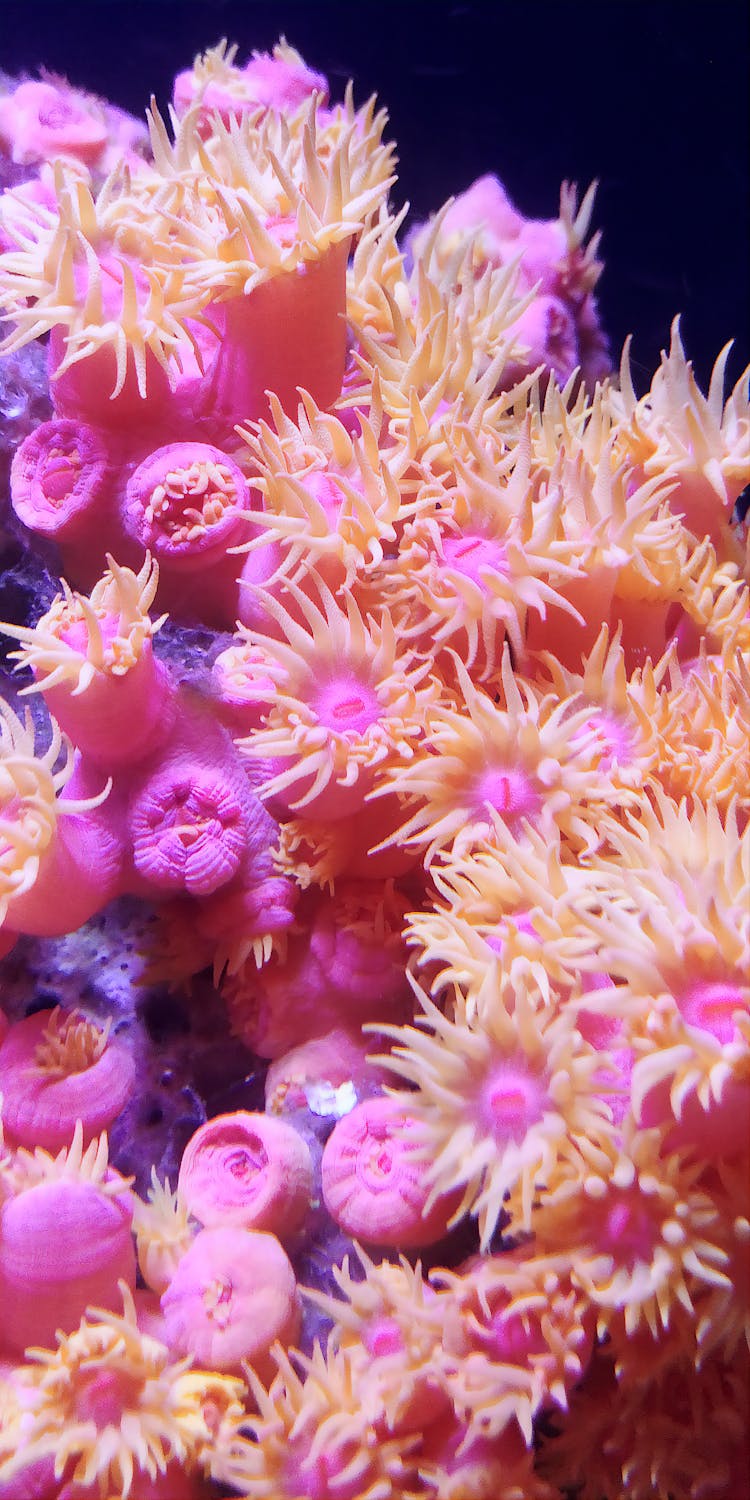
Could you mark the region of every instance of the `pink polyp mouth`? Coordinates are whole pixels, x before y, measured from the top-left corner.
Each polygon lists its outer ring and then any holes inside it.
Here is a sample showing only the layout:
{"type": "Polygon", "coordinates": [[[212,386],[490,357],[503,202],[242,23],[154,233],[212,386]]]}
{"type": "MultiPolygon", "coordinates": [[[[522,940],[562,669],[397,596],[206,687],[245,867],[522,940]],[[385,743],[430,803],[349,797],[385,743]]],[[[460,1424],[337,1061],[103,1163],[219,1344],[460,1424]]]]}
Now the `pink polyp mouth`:
{"type": "Polygon", "coordinates": [[[603,770],[610,770],[614,764],[625,764],[632,758],[632,746],[629,734],[623,724],[614,716],[601,709],[592,709],[591,716],[577,728],[571,740],[571,751],[585,753],[594,753],[597,757],[599,767],[603,770]]]}
{"type": "Polygon", "coordinates": [[[78,1421],[91,1422],[100,1430],[107,1426],[119,1429],[124,1413],[137,1405],[141,1391],[139,1382],[120,1371],[103,1369],[80,1373],[76,1385],[75,1410],[78,1421]]]}
{"type": "Polygon", "coordinates": [[[501,1362],[509,1362],[525,1367],[530,1356],[546,1353],[548,1346],[541,1330],[538,1320],[535,1316],[526,1319],[517,1314],[508,1313],[503,1307],[493,1312],[490,1324],[482,1341],[486,1348],[488,1345],[495,1359],[501,1362]]]}
{"type": "Polygon", "coordinates": [[[11,473],[11,494],[13,507],[23,523],[31,529],[45,535],[54,535],[63,530],[94,505],[100,494],[107,472],[107,453],[99,438],[84,424],[68,418],[43,423],[23,441],[14,458],[11,473]]]}
{"type": "Polygon", "coordinates": [[[530,1127],[541,1119],[548,1102],[542,1079],[519,1062],[507,1061],[494,1067],[482,1090],[480,1105],[481,1122],[499,1142],[521,1142],[530,1127]]]}
{"type": "Polygon", "coordinates": [[[383,1316],[373,1318],[371,1323],[363,1329],[363,1345],[373,1357],[383,1357],[404,1352],[405,1348],[405,1341],[399,1325],[395,1319],[383,1316]]]}
{"type": "Polygon", "coordinates": [[[258,1136],[249,1136],[246,1145],[232,1149],[225,1158],[225,1169],[245,1190],[257,1187],[257,1176],[267,1169],[269,1161],[268,1154],[258,1136]]]}
{"type": "Polygon", "coordinates": [[[241,805],[233,792],[217,778],[213,781],[205,773],[199,778],[187,778],[151,786],[136,809],[132,821],[134,861],[138,872],[161,889],[184,889],[194,895],[207,895],[222,886],[236,873],[245,848],[245,835],[241,805]]]}
{"type": "Polygon", "coordinates": [[[343,492],[333,477],[324,471],[316,470],[305,476],[304,481],[304,487],[325,512],[331,530],[336,530],[344,499],[343,492]]]}
{"type": "Polygon", "coordinates": [[[515,823],[527,816],[531,821],[538,814],[541,799],[525,773],[500,767],[483,772],[477,781],[474,792],[474,805],[478,814],[484,812],[488,803],[508,822],[515,823]]]}
{"type": "Polygon", "coordinates": [[[394,1153],[389,1141],[375,1141],[369,1144],[361,1153],[358,1160],[358,1174],[370,1191],[388,1190],[391,1186],[394,1169],[394,1153]]]}
{"type": "Polygon", "coordinates": [[[747,1012],[747,1001],[743,996],[740,986],[729,981],[699,982],[680,995],[676,996],[677,1005],[686,1024],[710,1033],[722,1046],[731,1042],[735,1035],[736,1027],[732,1017],[739,1011],[747,1012]]]}
{"type": "Polygon", "coordinates": [[[382,716],[382,708],[374,692],[357,678],[354,673],[341,673],[331,678],[315,692],[311,705],[320,723],[334,733],[362,734],[382,716]]]}
{"type": "Polygon", "coordinates": [[[613,1252],[618,1264],[626,1265],[631,1271],[638,1261],[651,1262],[654,1246],[654,1224],[641,1203],[620,1196],[619,1201],[607,1205],[605,1201],[599,1232],[601,1250],[613,1252]]]}
{"type": "Polygon", "coordinates": [[[486,587],[486,582],[482,575],[490,572],[508,577],[507,558],[505,549],[500,542],[473,534],[465,534],[458,537],[446,537],[443,542],[443,556],[446,564],[458,572],[469,578],[481,587],[486,587]]]}

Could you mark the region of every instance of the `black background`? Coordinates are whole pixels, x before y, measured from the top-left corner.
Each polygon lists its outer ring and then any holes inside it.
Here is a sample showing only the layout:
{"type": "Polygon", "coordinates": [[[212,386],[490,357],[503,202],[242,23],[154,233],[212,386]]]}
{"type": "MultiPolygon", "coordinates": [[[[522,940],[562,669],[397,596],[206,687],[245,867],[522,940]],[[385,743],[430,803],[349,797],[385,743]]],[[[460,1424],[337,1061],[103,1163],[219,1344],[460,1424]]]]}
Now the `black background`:
{"type": "Polygon", "coordinates": [[[396,202],[408,199],[420,218],[483,172],[496,171],[523,212],[544,218],[556,214],[560,180],[601,181],[594,222],[604,229],[605,276],[600,286],[600,304],[616,352],[629,331],[635,332],[635,366],[641,387],[648,382],[675,313],[682,312],[684,340],[703,384],[723,343],[736,338],[729,371],[735,379],[748,360],[749,176],[748,70],[750,65],[750,6],[730,0],[546,0],[542,3],[501,0],[401,0],[325,0],[258,3],[254,0],[128,3],[123,0],[41,3],[36,0],[0,0],[0,68],[33,73],[43,65],[141,115],[152,91],[164,107],[175,71],[190,65],[193,54],[225,36],[240,43],[240,61],[253,49],[267,50],[283,32],[313,67],[329,75],[334,99],[351,75],[360,103],[374,90],[388,108],[401,162],[396,202]]]}

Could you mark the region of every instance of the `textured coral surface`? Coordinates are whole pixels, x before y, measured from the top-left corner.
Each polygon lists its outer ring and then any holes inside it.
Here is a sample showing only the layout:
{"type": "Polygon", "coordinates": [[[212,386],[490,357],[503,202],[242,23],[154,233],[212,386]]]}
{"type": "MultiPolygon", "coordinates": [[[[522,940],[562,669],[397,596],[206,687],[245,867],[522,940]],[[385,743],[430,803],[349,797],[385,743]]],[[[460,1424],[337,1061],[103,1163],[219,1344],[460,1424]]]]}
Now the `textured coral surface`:
{"type": "Polygon", "coordinates": [[[489,174],[407,232],[384,109],[333,87],[284,40],[246,59],[221,42],[176,77],[171,107],[140,121],[55,77],[4,79],[0,96],[0,309],[4,324],[0,613],[5,642],[0,705],[0,1500],[185,1500],[235,1495],[280,1500],[743,1500],[747,1490],[750,1313],[750,611],[744,493],[750,477],[748,374],[731,386],[722,350],[705,392],[696,380],[676,322],[654,378],[637,380],[628,350],[611,352],[599,313],[595,190],[565,183],[548,220],[531,218],[489,174]]]}

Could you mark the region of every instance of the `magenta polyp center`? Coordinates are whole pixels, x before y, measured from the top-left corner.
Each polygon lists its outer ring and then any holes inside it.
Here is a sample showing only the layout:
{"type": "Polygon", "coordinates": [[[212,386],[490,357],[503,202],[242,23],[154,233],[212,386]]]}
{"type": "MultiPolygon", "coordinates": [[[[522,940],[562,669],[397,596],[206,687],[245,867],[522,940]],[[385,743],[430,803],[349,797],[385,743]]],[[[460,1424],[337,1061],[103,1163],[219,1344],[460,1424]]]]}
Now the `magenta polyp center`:
{"type": "Polygon", "coordinates": [[[304,481],[305,488],[324,511],[332,530],[336,527],[342,506],[344,497],[341,489],[329,474],[316,470],[305,476],[304,481]]]}
{"type": "Polygon", "coordinates": [[[265,1170],[268,1164],[268,1155],[260,1139],[256,1135],[248,1138],[247,1144],[231,1150],[225,1159],[225,1166],[230,1175],[242,1183],[252,1186],[257,1175],[265,1170]]]}
{"type": "Polygon", "coordinates": [[[509,1313],[504,1307],[494,1311],[483,1343],[490,1346],[493,1355],[499,1360],[518,1364],[524,1367],[530,1355],[544,1353],[548,1347],[536,1317],[524,1318],[516,1313],[509,1313]]]}
{"type": "Polygon", "coordinates": [[[394,1165],[393,1152],[389,1143],[382,1141],[372,1141],[360,1154],[358,1160],[358,1167],[362,1178],[370,1189],[376,1191],[389,1185],[394,1165]]]}
{"type": "Polygon", "coordinates": [[[624,764],[631,758],[632,750],[630,735],[617,717],[601,709],[594,709],[588,719],[576,729],[571,741],[571,749],[595,750],[599,753],[599,766],[606,771],[615,764],[624,764]]]}
{"type": "Polygon", "coordinates": [[[736,1029],[733,1017],[738,1011],[747,1012],[747,1000],[743,995],[741,987],[729,980],[724,981],[698,982],[675,997],[683,1019],[687,1025],[709,1032],[723,1046],[733,1041],[736,1029]]]}
{"type": "Polygon", "coordinates": [[[363,1329],[362,1337],[364,1346],[373,1357],[380,1357],[403,1352],[405,1345],[404,1338],[400,1327],[395,1319],[382,1316],[374,1318],[370,1324],[363,1329]]]}
{"type": "Polygon", "coordinates": [[[507,575],[507,561],[505,549],[500,542],[475,534],[464,534],[458,537],[446,537],[443,541],[443,556],[446,564],[482,587],[483,582],[482,573],[492,572],[507,575]]]}
{"type": "Polygon", "coordinates": [[[38,477],[39,486],[48,502],[53,507],[59,505],[67,499],[77,482],[81,471],[82,463],[78,449],[72,448],[68,453],[58,448],[53,448],[41,462],[38,477]]]}
{"type": "Polygon", "coordinates": [[[334,675],[315,691],[310,703],[320,723],[328,729],[336,733],[362,734],[382,716],[382,708],[373,690],[365,684],[352,672],[334,675]]]}
{"type": "Polygon", "coordinates": [[[483,1124],[499,1142],[521,1142],[530,1127],[541,1119],[547,1104],[547,1096],[543,1078],[528,1067],[523,1061],[510,1059],[494,1065],[481,1092],[480,1111],[483,1124]]]}

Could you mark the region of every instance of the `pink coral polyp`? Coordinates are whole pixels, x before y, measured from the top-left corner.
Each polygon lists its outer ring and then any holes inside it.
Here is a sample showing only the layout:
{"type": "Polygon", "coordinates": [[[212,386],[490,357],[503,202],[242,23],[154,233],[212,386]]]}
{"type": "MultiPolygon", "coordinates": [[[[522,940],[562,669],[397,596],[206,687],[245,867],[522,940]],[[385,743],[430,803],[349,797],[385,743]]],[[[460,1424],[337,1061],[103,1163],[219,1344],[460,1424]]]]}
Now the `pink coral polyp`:
{"type": "Polygon", "coordinates": [[[485,770],[477,781],[475,789],[476,814],[481,817],[488,805],[500,814],[508,825],[520,833],[524,817],[533,821],[541,806],[541,798],[528,777],[522,772],[509,767],[502,766],[485,770]]]}
{"type": "Polygon", "coordinates": [[[103,111],[95,101],[68,87],[59,87],[49,81],[25,80],[10,94],[0,100],[0,144],[10,150],[13,162],[28,164],[53,160],[61,156],[70,156],[90,165],[102,152],[107,142],[107,126],[103,111]]]}
{"type": "Polygon", "coordinates": [[[492,1069],[481,1092],[478,1113],[485,1127],[503,1143],[510,1141],[521,1143],[532,1124],[539,1122],[549,1105],[548,1082],[542,1075],[536,1073],[520,1058],[507,1058],[492,1069]]]}
{"type": "Polygon", "coordinates": [[[107,450],[97,434],[85,423],[70,419],[61,419],[43,423],[23,441],[15,455],[11,471],[11,495],[13,507],[20,520],[33,531],[56,540],[67,539],[79,530],[93,508],[101,501],[108,468],[107,450]]]}
{"type": "Polygon", "coordinates": [[[352,672],[342,672],[332,676],[311,691],[311,706],[319,722],[329,730],[339,733],[351,732],[356,735],[364,734],[369,727],[377,723],[382,715],[382,707],[371,687],[362,681],[352,672]]]}
{"type": "Polygon", "coordinates": [[[733,1019],[738,1012],[746,1012],[747,1006],[741,987],[728,981],[707,982],[696,982],[682,994],[675,997],[684,1021],[687,1025],[710,1033],[723,1047],[734,1040],[737,1029],[733,1019]]]}
{"type": "Polygon", "coordinates": [[[414,1247],[432,1244],[444,1235],[455,1200],[448,1197],[436,1200],[427,1213],[428,1189],[418,1149],[419,1126],[392,1100],[381,1096],[358,1105],[336,1125],[324,1151],[322,1167],[323,1197],[330,1214],[344,1231],[369,1243],[414,1247]]]}
{"type": "Polygon", "coordinates": [[[241,804],[233,789],[218,775],[205,768],[181,768],[176,774],[170,769],[152,779],[133,809],[130,822],[134,862],[139,874],[160,890],[171,891],[186,890],[193,895],[208,895],[227,882],[238,870],[245,847],[245,829],[241,804]]]}
{"type": "Polygon", "coordinates": [[[221,558],[229,545],[244,538],[241,518],[250,508],[249,490],[240,469],[222,450],[205,443],[186,442],[169,444],[158,449],[139,465],[128,484],[125,505],[125,523],[133,535],[161,561],[184,570],[198,568],[221,558]]]}

